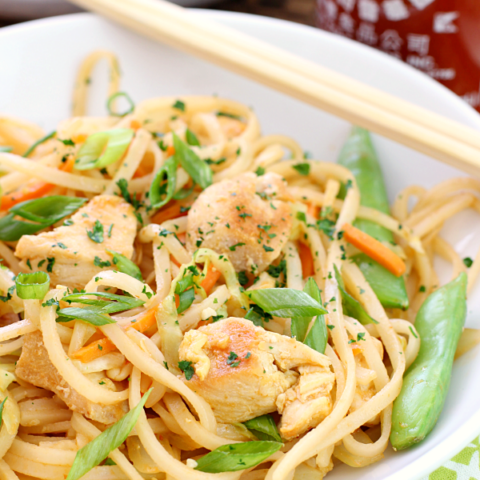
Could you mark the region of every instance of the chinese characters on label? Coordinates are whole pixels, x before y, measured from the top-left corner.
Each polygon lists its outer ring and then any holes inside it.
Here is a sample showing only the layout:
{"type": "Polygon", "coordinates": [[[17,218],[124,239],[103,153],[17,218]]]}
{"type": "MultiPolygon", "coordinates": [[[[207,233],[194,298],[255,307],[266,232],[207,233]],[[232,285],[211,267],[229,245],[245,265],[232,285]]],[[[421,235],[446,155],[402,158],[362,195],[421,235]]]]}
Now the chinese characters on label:
{"type": "Polygon", "coordinates": [[[480,112],[480,0],[317,0],[317,23],[320,28],[345,36],[381,50],[397,58],[422,71],[460,95],[465,101],[480,112]]]}

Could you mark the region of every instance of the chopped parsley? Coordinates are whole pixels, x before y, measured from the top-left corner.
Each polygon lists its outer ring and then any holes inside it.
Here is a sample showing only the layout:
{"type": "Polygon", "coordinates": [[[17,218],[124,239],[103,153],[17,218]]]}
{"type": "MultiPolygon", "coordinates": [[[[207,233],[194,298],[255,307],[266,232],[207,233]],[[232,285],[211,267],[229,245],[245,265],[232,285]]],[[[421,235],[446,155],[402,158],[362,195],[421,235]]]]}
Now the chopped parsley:
{"type": "Polygon", "coordinates": [[[226,362],[227,364],[228,365],[233,368],[238,367],[240,363],[240,360],[236,360],[238,359],[238,355],[234,352],[232,350],[229,354],[229,355],[226,362]]]}
{"type": "Polygon", "coordinates": [[[26,263],[27,265],[30,269],[31,270],[33,270],[32,265],[31,267],[30,259],[27,259],[26,263]]]}
{"type": "Polygon", "coordinates": [[[237,274],[240,285],[244,286],[245,285],[249,282],[248,276],[247,276],[245,271],[242,271],[237,274]]]}
{"type": "Polygon", "coordinates": [[[229,247],[229,250],[232,251],[236,251],[236,248],[239,247],[246,245],[245,243],[240,242],[234,245],[229,247]]]}
{"type": "Polygon", "coordinates": [[[266,253],[267,252],[271,252],[275,250],[273,248],[266,245],[262,245],[262,246],[266,253]]]}
{"type": "Polygon", "coordinates": [[[256,169],[255,173],[257,176],[261,176],[265,174],[265,168],[264,168],[260,166],[256,169]]]}
{"type": "Polygon", "coordinates": [[[96,220],[92,230],[87,230],[87,234],[90,239],[96,243],[102,243],[104,239],[104,228],[102,223],[98,220],[96,220]]]}
{"type": "Polygon", "coordinates": [[[111,266],[111,262],[107,260],[108,261],[103,261],[97,256],[95,256],[93,264],[98,267],[102,268],[109,267],[111,266]]]}
{"type": "Polygon", "coordinates": [[[309,175],[310,171],[310,163],[306,162],[302,163],[300,163],[292,166],[292,168],[296,170],[299,174],[305,176],[309,175]]]}
{"type": "Polygon", "coordinates": [[[176,100],[176,101],[172,106],[172,108],[174,108],[183,112],[185,112],[185,108],[186,106],[184,102],[180,100],[176,100]]]}
{"type": "Polygon", "coordinates": [[[184,372],[186,380],[191,380],[195,372],[191,361],[179,361],[178,364],[179,369],[183,372],[184,372]]]}
{"type": "Polygon", "coordinates": [[[47,257],[47,266],[46,268],[47,272],[52,273],[54,264],[56,260],[55,257],[47,257]]]}
{"type": "Polygon", "coordinates": [[[465,257],[463,260],[464,265],[468,268],[470,268],[472,266],[473,262],[473,260],[469,257],[465,257]]]}

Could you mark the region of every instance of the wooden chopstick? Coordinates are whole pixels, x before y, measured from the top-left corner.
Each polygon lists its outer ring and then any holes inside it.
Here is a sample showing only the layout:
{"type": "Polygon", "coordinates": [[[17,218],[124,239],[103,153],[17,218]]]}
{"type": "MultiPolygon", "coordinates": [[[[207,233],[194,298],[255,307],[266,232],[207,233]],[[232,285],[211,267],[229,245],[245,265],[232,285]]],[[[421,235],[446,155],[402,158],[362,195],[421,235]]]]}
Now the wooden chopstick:
{"type": "MultiPolygon", "coordinates": [[[[217,31],[214,35],[193,26],[190,21],[183,19],[179,20],[172,16],[172,4],[163,9],[157,6],[165,6],[158,0],[73,0],[77,4],[102,14],[141,34],[146,35],[250,78],[349,121],[366,128],[472,174],[480,175],[480,149],[475,147],[479,133],[456,123],[456,133],[460,132],[461,140],[449,134],[446,130],[439,131],[412,119],[399,115],[392,111],[366,101],[358,96],[354,96],[291,68],[286,68],[278,58],[274,61],[264,53],[258,54],[263,48],[261,41],[255,53],[250,50],[258,41],[248,38],[249,50],[241,47],[225,38],[222,42],[224,31],[217,31]]],[[[204,22],[203,18],[199,17],[197,22],[204,22]]],[[[192,13],[185,12],[186,17],[192,13]]],[[[300,59],[299,62],[309,62],[300,59]]]]}
{"type": "Polygon", "coordinates": [[[239,31],[197,15],[189,10],[164,0],[125,0],[125,2],[143,8],[151,13],[198,31],[243,50],[302,74],[305,78],[310,78],[358,99],[366,102],[422,125],[457,139],[476,148],[480,148],[480,132],[470,127],[466,126],[404,100],[330,69],[281,49],[271,44],[254,38],[239,31]]]}

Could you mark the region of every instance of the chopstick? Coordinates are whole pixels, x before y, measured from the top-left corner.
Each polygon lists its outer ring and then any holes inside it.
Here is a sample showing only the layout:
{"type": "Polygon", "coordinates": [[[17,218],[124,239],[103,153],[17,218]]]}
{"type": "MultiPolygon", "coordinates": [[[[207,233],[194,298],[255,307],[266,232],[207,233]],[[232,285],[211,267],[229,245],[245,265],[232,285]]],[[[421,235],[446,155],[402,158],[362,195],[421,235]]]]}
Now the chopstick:
{"type": "Polygon", "coordinates": [[[72,0],[77,4],[102,14],[141,34],[156,39],[247,77],[326,111],[472,174],[480,175],[480,134],[475,130],[416,106],[308,61],[224,26],[218,25],[181,8],[160,0],[72,0]]]}

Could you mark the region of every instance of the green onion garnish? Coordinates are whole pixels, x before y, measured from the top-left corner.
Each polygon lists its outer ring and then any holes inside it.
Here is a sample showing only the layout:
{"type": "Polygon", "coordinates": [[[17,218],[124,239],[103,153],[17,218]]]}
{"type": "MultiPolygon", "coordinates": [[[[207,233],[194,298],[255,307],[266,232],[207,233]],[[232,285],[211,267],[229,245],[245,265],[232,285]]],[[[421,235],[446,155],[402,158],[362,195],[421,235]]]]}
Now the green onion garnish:
{"type": "Polygon", "coordinates": [[[122,117],[133,112],[135,108],[135,104],[128,94],[124,92],[117,92],[110,96],[107,101],[107,110],[111,116],[122,117]],[[123,98],[129,103],[129,108],[125,112],[121,113],[117,113],[112,110],[112,103],[119,97],[123,98]]]}
{"type": "Polygon", "coordinates": [[[113,256],[113,263],[117,270],[139,280],[143,282],[143,278],[139,267],[125,256],[123,254],[107,249],[106,251],[113,256]]]}
{"type": "Polygon", "coordinates": [[[77,480],[82,477],[93,468],[101,463],[111,452],[117,448],[124,442],[135,425],[151,392],[151,388],[143,396],[138,405],[127,413],[124,417],[104,431],[97,437],[77,452],[74,462],[70,470],[66,480],[77,480]]]}
{"type": "Polygon", "coordinates": [[[54,131],[49,134],[45,136],[33,143],[23,155],[25,158],[29,156],[39,145],[52,138],[56,135],[57,131],[54,131]]]}
{"type": "Polygon", "coordinates": [[[204,472],[210,473],[233,472],[251,468],[257,465],[279,450],[284,445],[279,442],[258,441],[223,445],[204,456],[198,460],[195,469],[204,472]]]}
{"type": "Polygon", "coordinates": [[[46,272],[40,271],[30,273],[22,273],[18,274],[15,280],[16,286],[16,290],[18,297],[25,300],[32,299],[42,300],[48,292],[50,285],[50,277],[46,272]]]}
{"type": "Polygon", "coordinates": [[[78,152],[77,158],[75,161],[75,169],[80,170],[86,170],[96,168],[101,169],[116,162],[123,157],[130,144],[135,132],[131,129],[115,129],[96,133],[89,136],[78,152]]]}

